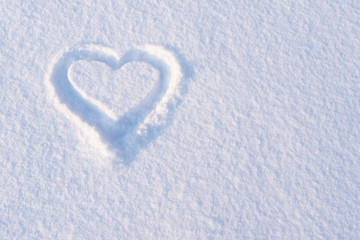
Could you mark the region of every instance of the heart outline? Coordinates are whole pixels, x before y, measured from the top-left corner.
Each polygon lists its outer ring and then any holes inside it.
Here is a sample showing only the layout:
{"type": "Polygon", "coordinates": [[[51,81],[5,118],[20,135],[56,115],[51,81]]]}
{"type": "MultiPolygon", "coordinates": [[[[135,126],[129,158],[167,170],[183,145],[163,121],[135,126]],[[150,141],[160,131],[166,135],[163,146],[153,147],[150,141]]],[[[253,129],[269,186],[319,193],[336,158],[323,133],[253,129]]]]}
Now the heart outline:
{"type": "Polygon", "coordinates": [[[116,152],[120,154],[123,159],[133,157],[140,148],[149,142],[154,131],[157,131],[166,125],[170,113],[180,96],[180,83],[183,78],[182,68],[174,54],[170,51],[160,46],[152,45],[147,45],[129,50],[120,58],[114,50],[103,46],[91,44],[81,46],[77,46],[63,51],[56,57],[51,65],[48,76],[48,80],[57,100],[85,123],[90,126],[95,128],[107,145],[116,152]],[[136,62],[144,62],[150,64],[159,71],[159,78],[156,85],[150,93],[137,105],[116,119],[112,118],[106,111],[91,98],[85,95],[71,80],[69,76],[69,70],[72,64],[80,60],[101,62],[107,65],[114,71],[119,69],[127,63],[136,62]]]}

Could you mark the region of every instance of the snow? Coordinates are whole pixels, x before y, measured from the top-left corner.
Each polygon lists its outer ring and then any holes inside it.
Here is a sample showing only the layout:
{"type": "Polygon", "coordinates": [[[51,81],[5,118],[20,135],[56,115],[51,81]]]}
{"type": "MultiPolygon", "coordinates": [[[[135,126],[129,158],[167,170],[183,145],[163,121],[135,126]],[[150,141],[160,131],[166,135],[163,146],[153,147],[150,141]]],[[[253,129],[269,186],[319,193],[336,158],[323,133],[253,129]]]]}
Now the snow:
{"type": "Polygon", "coordinates": [[[0,1],[0,182],[0,239],[355,239],[359,237],[360,207],[360,99],[360,50],[360,4],[356,1],[214,1],[132,1],[0,1]]]}

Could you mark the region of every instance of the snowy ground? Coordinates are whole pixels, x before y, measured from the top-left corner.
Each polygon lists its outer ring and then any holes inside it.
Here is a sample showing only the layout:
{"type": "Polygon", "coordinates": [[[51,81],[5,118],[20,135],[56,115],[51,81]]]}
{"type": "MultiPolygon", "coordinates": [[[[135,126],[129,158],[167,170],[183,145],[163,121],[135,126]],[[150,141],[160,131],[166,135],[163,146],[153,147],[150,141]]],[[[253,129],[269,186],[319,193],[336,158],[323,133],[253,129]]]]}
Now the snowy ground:
{"type": "Polygon", "coordinates": [[[360,235],[360,2],[355,0],[341,1],[138,1],[0,1],[0,239],[357,239],[360,235]]]}

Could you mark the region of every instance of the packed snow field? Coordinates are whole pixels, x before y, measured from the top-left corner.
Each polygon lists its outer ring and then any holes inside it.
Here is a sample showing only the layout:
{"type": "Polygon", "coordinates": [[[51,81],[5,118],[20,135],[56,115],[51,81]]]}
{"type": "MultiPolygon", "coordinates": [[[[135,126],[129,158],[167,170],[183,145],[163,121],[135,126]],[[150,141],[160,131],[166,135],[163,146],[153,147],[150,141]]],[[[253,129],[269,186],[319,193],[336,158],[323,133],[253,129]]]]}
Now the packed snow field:
{"type": "Polygon", "coordinates": [[[360,2],[356,1],[138,1],[0,1],[0,239],[357,239],[360,235],[360,39],[360,2]]]}

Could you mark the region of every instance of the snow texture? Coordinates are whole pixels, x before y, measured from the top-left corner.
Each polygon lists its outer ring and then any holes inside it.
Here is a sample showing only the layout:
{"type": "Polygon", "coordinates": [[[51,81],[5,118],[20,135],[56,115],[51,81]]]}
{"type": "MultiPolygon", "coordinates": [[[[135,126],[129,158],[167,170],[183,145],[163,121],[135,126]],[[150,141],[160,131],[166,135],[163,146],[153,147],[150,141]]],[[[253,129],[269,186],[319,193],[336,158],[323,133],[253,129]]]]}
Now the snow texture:
{"type": "Polygon", "coordinates": [[[355,0],[333,1],[203,1],[106,1],[0,1],[0,239],[359,239],[360,233],[360,39],[360,2],[355,0]]]}

